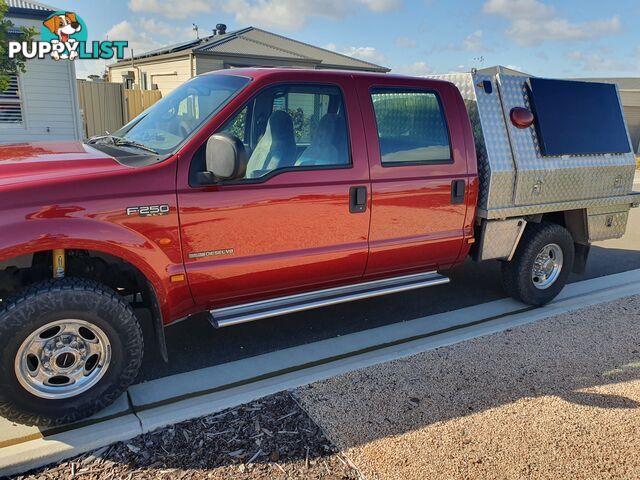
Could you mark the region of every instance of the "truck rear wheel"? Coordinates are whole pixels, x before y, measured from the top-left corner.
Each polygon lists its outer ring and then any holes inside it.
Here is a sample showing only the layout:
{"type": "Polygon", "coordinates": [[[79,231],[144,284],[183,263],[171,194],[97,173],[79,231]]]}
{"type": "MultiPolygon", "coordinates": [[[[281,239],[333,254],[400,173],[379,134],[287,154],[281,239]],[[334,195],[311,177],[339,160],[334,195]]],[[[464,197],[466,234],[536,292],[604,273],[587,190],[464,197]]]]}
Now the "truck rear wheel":
{"type": "Polygon", "coordinates": [[[143,338],[141,328],[130,305],[115,292],[96,282],[74,278],[67,278],[38,284],[10,301],[0,312],[0,415],[21,423],[43,425],[58,425],[75,421],[93,414],[115,401],[137,377],[143,354],[143,338]]]}
{"type": "Polygon", "coordinates": [[[528,304],[537,306],[546,304],[558,295],[565,285],[573,266],[574,258],[574,244],[572,236],[564,227],[551,223],[543,222],[539,224],[529,224],[522,237],[512,260],[502,264],[502,276],[504,288],[509,295],[516,299],[528,304]]]}

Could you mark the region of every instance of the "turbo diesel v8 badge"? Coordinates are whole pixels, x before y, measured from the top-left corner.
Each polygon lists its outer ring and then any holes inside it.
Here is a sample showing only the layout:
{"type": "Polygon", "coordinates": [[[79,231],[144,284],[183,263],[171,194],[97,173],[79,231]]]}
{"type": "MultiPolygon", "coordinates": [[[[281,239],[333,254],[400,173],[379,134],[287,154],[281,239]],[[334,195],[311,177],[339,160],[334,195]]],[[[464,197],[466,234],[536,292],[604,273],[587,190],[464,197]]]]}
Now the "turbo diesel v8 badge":
{"type": "Polygon", "coordinates": [[[234,248],[226,248],[225,249],[221,249],[209,251],[199,252],[192,252],[188,254],[188,258],[193,259],[222,256],[223,255],[234,255],[234,248]]]}

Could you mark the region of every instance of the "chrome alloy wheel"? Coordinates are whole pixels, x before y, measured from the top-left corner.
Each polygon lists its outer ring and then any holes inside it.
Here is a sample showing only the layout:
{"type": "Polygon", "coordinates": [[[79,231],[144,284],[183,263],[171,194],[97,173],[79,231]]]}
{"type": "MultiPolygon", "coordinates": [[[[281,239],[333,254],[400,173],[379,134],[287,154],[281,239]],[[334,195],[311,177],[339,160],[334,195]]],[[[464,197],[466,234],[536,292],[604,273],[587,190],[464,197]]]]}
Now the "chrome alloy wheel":
{"type": "Polygon", "coordinates": [[[111,345],[106,335],[99,327],[86,321],[75,319],[66,319],[49,323],[36,330],[20,345],[15,360],[15,373],[20,384],[32,394],[44,399],[62,399],[72,397],[84,392],[96,384],[105,375],[111,360],[111,345]]]}
{"type": "Polygon", "coordinates": [[[547,245],[539,252],[534,261],[532,272],[532,279],[534,286],[538,289],[543,290],[548,288],[555,283],[561,272],[563,264],[563,252],[559,245],[553,243],[547,245]]]}

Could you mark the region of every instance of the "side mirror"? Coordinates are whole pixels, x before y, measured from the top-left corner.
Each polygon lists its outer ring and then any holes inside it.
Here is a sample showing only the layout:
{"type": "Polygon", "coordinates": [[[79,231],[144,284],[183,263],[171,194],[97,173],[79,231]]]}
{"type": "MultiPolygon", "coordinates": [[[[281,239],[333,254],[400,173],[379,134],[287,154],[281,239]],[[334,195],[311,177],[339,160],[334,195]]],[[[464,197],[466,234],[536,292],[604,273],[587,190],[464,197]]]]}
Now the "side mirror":
{"type": "Polygon", "coordinates": [[[219,181],[232,180],[243,178],[245,174],[248,160],[243,143],[235,136],[224,133],[218,133],[213,135],[208,139],[206,147],[206,176],[212,176],[219,181]]]}

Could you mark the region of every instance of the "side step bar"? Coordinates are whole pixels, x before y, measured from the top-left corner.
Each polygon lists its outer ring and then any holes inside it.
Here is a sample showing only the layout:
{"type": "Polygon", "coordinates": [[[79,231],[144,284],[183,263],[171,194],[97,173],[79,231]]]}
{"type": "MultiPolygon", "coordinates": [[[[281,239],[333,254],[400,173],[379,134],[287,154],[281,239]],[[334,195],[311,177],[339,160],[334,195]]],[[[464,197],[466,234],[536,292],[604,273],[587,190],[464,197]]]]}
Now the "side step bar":
{"type": "Polygon", "coordinates": [[[447,283],[451,280],[435,272],[428,272],[361,283],[315,291],[224,308],[215,309],[210,311],[209,320],[212,325],[217,328],[225,327],[286,314],[373,297],[447,283]]]}

